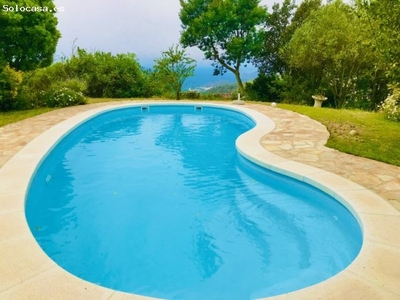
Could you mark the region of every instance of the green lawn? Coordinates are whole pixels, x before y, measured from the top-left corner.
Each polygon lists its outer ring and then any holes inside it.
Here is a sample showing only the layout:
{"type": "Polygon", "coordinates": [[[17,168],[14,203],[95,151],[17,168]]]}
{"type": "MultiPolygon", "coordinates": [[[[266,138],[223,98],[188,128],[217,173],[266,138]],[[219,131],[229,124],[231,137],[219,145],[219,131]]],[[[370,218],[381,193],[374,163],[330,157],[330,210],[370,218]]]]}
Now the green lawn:
{"type": "MultiPolygon", "coordinates": [[[[308,116],[320,122],[326,126],[331,134],[327,144],[327,146],[344,152],[381,161],[395,165],[400,166],[400,122],[394,122],[386,120],[382,114],[357,110],[340,110],[325,108],[317,108],[297,105],[279,104],[278,107],[297,112],[308,116]],[[351,135],[350,130],[355,130],[356,134],[351,135]]],[[[0,112],[0,126],[2,126],[52,110],[49,108],[42,108],[24,111],[0,112]]],[[[112,101],[117,99],[89,99],[88,103],[94,103],[112,101]]]]}
{"type": "Polygon", "coordinates": [[[330,133],[330,137],[328,141],[327,146],[341,151],[359,156],[365,157],[395,165],[400,166],[400,122],[396,122],[390,121],[384,118],[383,114],[356,110],[349,110],[341,109],[341,110],[326,108],[317,108],[305,106],[280,104],[279,103],[278,107],[301,113],[324,124],[330,133]],[[350,130],[355,130],[356,134],[351,135],[350,130]]]}

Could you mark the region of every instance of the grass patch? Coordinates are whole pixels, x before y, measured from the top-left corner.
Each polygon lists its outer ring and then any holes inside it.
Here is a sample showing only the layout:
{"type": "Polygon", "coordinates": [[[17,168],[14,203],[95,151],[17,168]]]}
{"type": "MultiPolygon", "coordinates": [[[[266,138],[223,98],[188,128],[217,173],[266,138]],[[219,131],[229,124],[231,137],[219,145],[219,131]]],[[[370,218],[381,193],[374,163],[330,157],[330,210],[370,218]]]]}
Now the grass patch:
{"type": "Polygon", "coordinates": [[[318,109],[313,107],[295,105],[279,104],[279,107],[300,113],[318,121],[325,125],[330,133],[330,137],[327,143],[328,147],[347,153],[380,161],[395,165],[400,166],[400,122],[396,122],[390,121],[384,118],[383,114],[357,110],[353,110],[322,108],[318,109]],[[353,135],[349,134],[353,129],[356,133],[353,135]]]}
{"type": "Polygon", "coordinates": [[[56,109],[54,108],[39,108],[35,109],[27,110],[14,111],[4,112],[0,112],[0,127],[8,124],[12,123],[31,117],[50,111],[56,109]]]}

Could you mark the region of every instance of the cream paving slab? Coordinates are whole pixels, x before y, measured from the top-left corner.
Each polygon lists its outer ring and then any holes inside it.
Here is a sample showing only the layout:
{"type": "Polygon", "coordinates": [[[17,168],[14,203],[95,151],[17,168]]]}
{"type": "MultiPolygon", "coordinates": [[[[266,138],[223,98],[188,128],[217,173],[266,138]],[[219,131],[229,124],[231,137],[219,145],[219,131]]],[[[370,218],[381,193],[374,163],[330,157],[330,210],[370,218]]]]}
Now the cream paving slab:
{"type": "Polygon", "coordinates": [[[364,189],[360,190],[355,190],[335,191],[335,198],[340,199],[340,201],[345,202],[347,198],[351,197],[352,201],[352,206],[356,209],[358,213],[367,213],[372,211],[376,214],[400,216],[400,212],[397,210],[393,210],[393,206],[388,203],[382,203],[382,198],[377,195],[376,194],[364,189]]]}
{"type": "MultiPolygon", "coordinates": [[[[242,107],[226,106],[249,115],[258,123],[256,127],[238,138],[237,143],[238,151],[251,160],[273,170],[309,183],[335,197],[356,214],[364,233],[364,243],[359,255],[351,265],[339,274],[317,285],[270,299],[344,299],[351,294],[351,299],[400,299],[400,292],[397,286],[400,281],[400,247],[398,243],[398,212],[384,200],[361,185],[329,172],[333,168],[340,164],[339,151],[325,150],[324,143],[326,128],[304,116],[299,117],[290,112],[252,105],[258,112],[242,107]],[[277,150],[271,153],[265,140],[270,138],[280,142],[285,133],[285,144],[289,141],[288,137],[304,139],[305,143],[294,140],[292,150],[277,150]],[[318,159],[312,162],[311,166],[303,165],[301,159],[295,159],[306,151],[318,157],[331,152],[334,158],[325,162],[318,159]],[[275,119],[280,116],[282,120],[272,122],[270,118],[264,117],[270,113],[275,119]],[[285,157],[290,151],[295,151],[292,157],[295,163],[285,157]],[[296,130],[294,119],[305,124],[296,130]],[[308,147],[296,150],[295,145],[308,147]],[[363,205],[362,195],[367,199],[363,205]],[[281,125],[287,125],[289,130],[281,125]]],[[[32,236],[20,210],[24,202],[24,195],[32,173],[46,151],[71,128],[90,117],[118,105],[112,104],[94,105],[95,109],[89,111],[88,107],[81,107],[83,113],[79,114],[80,107],[51,112],[54,118],[43,123],[43,129],[50,129],[40,136],[35,130],[25,129],[21,131],[35,139],[6,162],[0,170],[0,231],[9,231],[1,236],[0,249],[1,256],[0,264],[0,291],[0,299],[142,299],[142,297],[115,292],[87,282],[72,275],[55,265],[42,251],[32,236]],[[18,204],[10,206],[10,197],[18,204]],[[53,122],[64,120],[56,125],[53,122]]],[[[396,182],[391,182],[399,178],[395,168],[389,168],[383,172],[380,168],[378,180],[390,183],[397,200],[396,182]]],[[[10,128],[0,128],[0,133],[5,133],[6,139],[0,134],[0,141],[9,141],[10,128]]],[[[358,163],[344,155],[343,160],[354,168],[360,170],[358,163]]],[[[367,160],[361,160],[367,169],[376,170],[379,166],[367,160]]],[[[335,173],[354,174],[344,167],[335,173]]],[[[9,143],[10,148],[15,149],[15,143],[9,143]]],[[[386,193],[391,190],[377,188],[386,193]]],[[[18,131],[18,126],[14,124],[12,128],[18,131]]],[[[208,103],[199,103],[198,105],[213,105],[208,103]]],[[[40,116],[34,120],[44,121],[40,116]]],[[[0,152],[10,154],[2,148],[0,152]]],[[[179,105],[185,102],[172,102],[179,105]]],[[[144,104],[151,105],[151,101],[144,104]]],[[[29,137],[22,142],[29,141],[29,137]]]]}
{"type": "MultiPolygon", "coordinates": [[[[364,229],[365,240],[372,241],[378,243],[389,245],[396,248],[400,249],[400,236],[399,232],[400,224],[400,216],[387,215],[383,214],[372,214],[358,213],[362,216],[362,220],[364,229]]],[[[400,272],[400,261],[397,265],[400,272]]]]}
{"type": "Polygon", "coordinates": [[[355,299],[364,300],[399,300],[399,295],[385,289],[378,285],[349,272],[341,273],[327,281],[318,284],[298,291],[270,298],[265,298],[263,299],[286,300],[351,300],[355,299]]]}
{"type": "Polygon", "coordinates": [[[400,252],[399,248],[371,241],[367,239],[364,243],[362,251],[363,251],[363,255],[359,255],[356,259],[345,271],[351,272],[368,281],[370,281],[386,290],[388,290],[398,295],[400,300],[400,264],[399,260],[400,252]]]}
{"type": "MultiPolygon", "coordinates": [[[[17,212],[12,212],[0,215],[0,229],[1,227],[0,236],[0,245],[5,241],[9,242],[15,239],[21,238],[21,232],[25,232],[26,226],[25,221],[26,219],[24,211],[15,211],[17,212]]],[[[30,237],[29,234],[25,236],[30,237]]]]}
{"type": "Polygon", "coordinates": [[[10,213],[18,211],[24,211],[24,202],[20,200],[25,198],[25,191],[19,191],[3,192],[2,193],[0,189],[1,206],[0,212],[0,216],[4,214],[10,213]]]}
{"type": "Polygon", "coordinates": [[[20,284],[1,293],[0,294],[0,299],[5,299],[9,300],[14,299],[19,300],[23,299],[52,300],[56,299],[69,300],[85,300],[89,299],[104,300],[109,299],[114,292],[113,291],[82,280],[70,274],[58,267],[54,267],[29,279],[20,284]]]}
{"type": "MultiPolygon", "coordinates": [[[[55,264],[39,247],[32,235],[24,230],[25,234],[21,233],[18,235],[25,235],[22,237],[16,238],[6,241],[2,241],[0,244],[1,257],[0,262],[0,296],[10,288],[20,286],[26,281],[35,276],[55,266],[55,264]]],[[[13,222],[16,223],[17,219],[13,222]]]]}
{"type": "Polygon", "coordinates": [[[117,292],[111,296],[108,300],[149,300],[154,299],[156,298],[147,297],[139,295],[136,295],[119,292],[117,292]]]}

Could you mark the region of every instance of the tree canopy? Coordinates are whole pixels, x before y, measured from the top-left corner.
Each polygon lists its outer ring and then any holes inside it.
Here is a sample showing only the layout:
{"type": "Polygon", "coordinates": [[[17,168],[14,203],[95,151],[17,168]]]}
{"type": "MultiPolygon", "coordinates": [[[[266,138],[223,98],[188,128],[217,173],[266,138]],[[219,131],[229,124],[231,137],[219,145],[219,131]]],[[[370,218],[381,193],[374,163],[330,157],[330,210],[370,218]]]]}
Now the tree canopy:
{"type": "Polygon", "coordinates": [[[275,73],[283,74],[285,71],[286,64],[282,58],[282,55],[279,53],[281,48],[282,48],[290,41],[292,32],[288,30],[296,7],[293,0],[284,0],[282,4],[276,3],[272,7],[272,12],[268,17],[264,31],[264,39],[262,49],[259,56],[254,60],[262,73],[272,75],[277,74],[275,73]]]}
{"type": "Polygon", "coordinates": [[[53,61],[53,57],[60,34],[56,27],[57,21],[55,14],[53,1],[49,0],[16,0],[8,1],[0,0],[0,63],[7,64],[11,67],[17,70],[28,71],[40,67],[44,67],[50,65],[53,61]],[[48,8],[48,11],[32,12],[17,10],[12,11],[3,8],[17,7],[37,7],[48,8]]]}
{"type": "Polygon", "coordinates": [[[196,67],[195,60],[189,57],[185,51],[185,50],[180,48],[179,45],[171,46],[168,50],[163,52],[161,58],[155,60],[156,63],[154,67],[155,76],[167,92],[172,92],[176,95],[176,99],[180,101],[180,96],[182,89],[184,83],[187,78],[194,75],[195,65],[196,67]]]}
{"type": "Polygon", "coordinates": [[[388,79],[393,82],[400,82],[400,16],[400,0],[356,0],[356,8],[361,19],[366,24],[365,29],[372,33],[373,37],[370,42],[372,47],[381,55],[380,64],[387,72],[388,79]]]}
{"type": "Polygon", "coordinates": [[[308,72],[309,76],[313,76],[316,80],[315,93],[321,92],[326,93],[328,89],[333,95],[336,107],[343,107],[349,94],[354,91],[357,82],[369,67],[371,63],[375,58],[374,53],[367,43],[369,36],[365,36],[366,32],[362,30],[362,25],[351,7],[340,1],[336,1],[323,7],[318,10],[313,12],[300,28],[296,30],[288,46],[288,64],[294,69],[299,68],[308,72]]]}
{"type": "Polygon", "coordinates": [[[244,89],[240,74],[240,68],[243,63],[250,62],[253,57],[255,52],[258,52],[262,44],[262,38],[260,27],[266,20],[267,12],[265,7],[260,6],[260,0],[180,0],[181,9],[179,15],[182,23],[181,42],[184,46],[196,46],[204,52],[205,58],[213,61],[215,75],[222,74],[228,70],[235,74],[240,92],[244,94],[244,89]]]}

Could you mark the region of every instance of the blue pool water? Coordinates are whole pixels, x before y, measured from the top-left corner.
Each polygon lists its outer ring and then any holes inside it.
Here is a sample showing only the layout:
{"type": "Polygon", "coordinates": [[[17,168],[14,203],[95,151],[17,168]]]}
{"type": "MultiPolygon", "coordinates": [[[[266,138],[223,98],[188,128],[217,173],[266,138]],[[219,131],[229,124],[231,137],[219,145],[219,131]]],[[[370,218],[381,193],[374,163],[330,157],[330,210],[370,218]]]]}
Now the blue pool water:
{"type": "Polygon", "coordinates": [[[88,281],[117,290],[149,296],[171,299],[252,299],[285,293],[323,281],[342,270],[354,260],[361,248],[362,236],[359,226],[354,217],[338,202],[315,188],[269,171],[250,162],[236,153],[235,138],[253,127],[255,122],[238,112],[212,107],[203,107],[197,110],[192,106],[158,106],[143,110],[139,107],[111,111],[93,118],[75,129],[55,146],[36,171],[27,194],[26,215],[31,231],[42,248],[54,261],[66,270],[88,281]]]}

